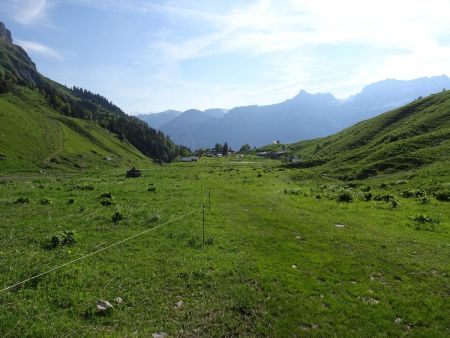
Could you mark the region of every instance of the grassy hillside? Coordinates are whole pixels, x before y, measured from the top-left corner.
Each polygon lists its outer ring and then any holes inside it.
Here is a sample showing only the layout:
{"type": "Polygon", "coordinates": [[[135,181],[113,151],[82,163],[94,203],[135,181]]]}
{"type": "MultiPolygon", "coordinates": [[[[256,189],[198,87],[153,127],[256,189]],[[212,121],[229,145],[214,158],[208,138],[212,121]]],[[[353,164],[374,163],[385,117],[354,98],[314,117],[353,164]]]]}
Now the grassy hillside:
{"type": "MultiPolygon", "coordinates": [[[[167,137],[163,133],[151,128],[144,122],[135,117],[126,115],[121,109],[102,96],[77,87],[68,88],[43,76],[38,72],[34,63],[20,46],[14,45],[5,27],[0,23],[2,28],[0,38],[0,95],[5,94],[11,95],[5,104],[2,98],[2,108],[10,112],[24,109],[28,112],[19,112],[15,114],[22,122],[18,124],[10,119],[11,126],[16,126],[8,132],[18,132],[24,139],[17,144],[17,140],[4,138],[3,143],[8,149],[4,150],[11,155],[14,149],[16,155],[23,157],[23,152],[29,151],[34,157],[45,154],[42,148],[49,150],[53,147],[60,147],[56,139],[54,145],[39,144],[40,135],[49,124],[45,123],[37,131],[33,130],[41,116],[32,116],[33,109],[27,109],[32,106],[37,107],[39,111],[52,111],[52,113],[59,113],[60,117],[51,116],[67,126],[72,126],[71,130],[98,145],[103,142],[89,137],[88,133],[113,133],[125,144],[119,146],[123,149],[129,148],[129,143],[146,156],[158,162],[170,162],[179,154],[187,150],[183,147],[177,146],[167,137]],[[81,129],[91,125],[91,131],[85,133],[81,129]],[[28,145],[28,150],[21,149],[20,144],[28,145]],[[20,130],[22,125],[28,128],[26,133],[20,130]],[[14,100],[11,96],[17,96],[14,100]]],[[[102,150],[115,153],[120,157],[123,151],[112,151],[111,146],[101,145],[102,150]]],[[[44,133],[51,138],[57,138],[59,129],[55,128],[56,134],[44,133]]],[[[41,156],[39,160],[46,160],[41,156]]],[[[73,146],[78,142],[74,141],[73,146]]],[[[47,142],[52,142],[49,138],[47,142]]]]}
{"type": "Polygon", "coordinates": [[[119,140],[115,135],[107,131],[94,122],[64,116],[55,111],[39,93],[25,87],[17,87],[13,93],[0,94],[0,153],[2,160],[0,160],[0,173],[5,174],[21,171],[36,171],[51,168],[57,168],[61,170],[78,170],[82,169],[93,170],[99,167],[136,166],[150,166],[151,161],[130,144],[119,140]]]}
{"type": "Polygon", "coordinates": [[[300,156],[303,160],[298,166],[303,167],[316,167],[321,171],[346,179],[362,179],[380,174],[392,173],[406,171],[431,165],[436,163],[450,165],[450,91],[446,91],[416,101],[403,107],[362,122],[329,137],[296,143],[288,146],[294,153],[300,156]]]}

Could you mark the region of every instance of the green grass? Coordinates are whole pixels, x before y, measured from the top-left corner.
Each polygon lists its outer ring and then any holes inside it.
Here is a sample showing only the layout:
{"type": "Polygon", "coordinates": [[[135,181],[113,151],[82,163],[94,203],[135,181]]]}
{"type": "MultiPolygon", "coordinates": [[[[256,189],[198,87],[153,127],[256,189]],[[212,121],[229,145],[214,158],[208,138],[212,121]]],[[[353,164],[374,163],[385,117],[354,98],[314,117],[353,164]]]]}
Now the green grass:
{"type": "Polygon", "coordinates": [[[449,335],[450,314],[448,309],[450,208],[448,202],[439,202],[433,196],[434,190],[450,188],[448,166],[425,166],[408,177],[404,174],[382,175],[363,182],[374,195],[393,195],[401,204],[394,209],[388,201],[362,201],[363,185],[346,186],[339,181],[321,176],[315,171],[281,168],[276,161],[254,160],[240,163],[224,159],[202,159],[198,164],[184,163],[150,167],[140,179],[125,179],[123,170],[110,169],[100,173],[70,174],[3,181],[0,187],[0,288],[120,240],[154,227],[184,213],[198,209],[207,190],[211,188],[211,212],[206,204],[206,235],[209,245],[201,246],[201,213],[196,214],[165,226],[0,295],[0,335],[19,336],[151,336],[152,332],[163,331],[172,336],[192,337],[205,336],[311,336],[324,337],[335,336],[358,337],[387,336],[445,337],[449,335]],[[47,246],[50,237],[74,230],[77,242],[73,245],[59,246],[50,250],[47,246]],[[440,221],[433,229],[417,226],[411,218],[417,215],[425,215],[440,221]],[[401,192],[421,188],[431,200],[423,205],[416,197],[402,198],[401,192]],[[95,313],[95,302],[101,299],[109,300],[115,307],[107,316],[95,313]],[[354,197],[351,203],[337,203],[335,197],[343,189],[354,197]],[[114,205],[104,207],[100,202],[105,198],[112,200],[114,205]],[[183,299],[184,305],[177,310],[174,304],[183,299]],[[117,211],[124,219],[112,220],[117,211]],[[123,298],[123,304],[114,303],[115,297],[123,298]],[[52,203],[42,204],[44,197],[52,203]],[[24,203],[15,203],[22,196],[24,203]]]}
{"type": "Polygon", "coordinates": [[[387,174],[409,170],[414,170],[423,166],[435,163],[450,165],[450,90],[418,100],[398,109],[380,115],[374,118],[359,123],[336,134],[324,138],[287,145],[290,151],[303,159],[297,166],[302,167],[317,167],[319,171],[347,180],[367,178],[382,174],[387,174]]]}
{"type": "Polygon", "coordinates": [[[129,166],[148,167],[152,166],[150,160],[128,143],[120,141],[116,136],[102,128],[94,122],[62,116],[53,110],[38,92],[22,87],[16,87],[18,92],[0,95],[0,118],[2,122],[0,126],[0,154],[6,156],[6,160],[0,160],[0,175],[21,172],[35,172],[43,170],[54,169],[58,171],[77,171],[84,170],[93,171],[105,168],[124,167],[129,166]]]}

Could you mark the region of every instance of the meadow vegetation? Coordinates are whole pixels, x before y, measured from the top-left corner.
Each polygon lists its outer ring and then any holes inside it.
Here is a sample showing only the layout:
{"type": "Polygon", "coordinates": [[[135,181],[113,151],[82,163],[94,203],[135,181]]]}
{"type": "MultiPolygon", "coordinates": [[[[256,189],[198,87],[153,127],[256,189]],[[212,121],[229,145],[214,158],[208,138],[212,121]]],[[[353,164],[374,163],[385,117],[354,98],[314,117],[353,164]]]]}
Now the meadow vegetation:
{"type": "Polygon", "coordinates": [[[448,170],[434,166],[349,183],[326,177],[312,170],[285,168],[275,161],[247,157],[241,160],[234,158],[212,159],[202,158],[199,163],[179,163],[148,167],[140,178],[126,179],[124,170],[113,168],[76,174],[63,172],[30,176],[14,175],[3,176],[0,186],[0,283],[2,288],[146,230],[156,228],[131,240],[0,294],[0,336],[149,336],[156,332],[165,332],[170,336],[192,337],[205,336],[346,336],[350,337],[391,336],[448,337],[450,315],[448,305],[450,207],[446,198],[450,188],[448,170]],[[114,308],[104,314],[96,311],[96,302],[100,300],[109,301],[114,308]],[[205,203],[205,244],[202,238],[202,203],[205,203]],[[192,211],[196,212],[164,226],[167,221],[192,211]],[[211,188],[211,207],[207,195],[211,188]]]}

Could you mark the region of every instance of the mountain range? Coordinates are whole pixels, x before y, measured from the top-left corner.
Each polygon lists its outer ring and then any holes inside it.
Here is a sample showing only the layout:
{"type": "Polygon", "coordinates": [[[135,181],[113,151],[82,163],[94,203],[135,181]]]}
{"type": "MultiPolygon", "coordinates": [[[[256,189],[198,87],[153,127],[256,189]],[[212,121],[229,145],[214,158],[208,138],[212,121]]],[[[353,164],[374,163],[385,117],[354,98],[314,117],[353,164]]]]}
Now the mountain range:
{"type": "Polygon", "coordinates": [[[217,143],[228,142],[233,149],[238,149],[243,143],[258,147],[270,143],[274,140],[279,140],[283,143],[288,143],[330,135],[358,122],[409,103],[420,97],[439,92],[450,87],[450,77],[443,76],[425,77],[407,81],[390,79],[368,85],[359,93],[342,100],[337,99],[331,94],[311,94],[302,90],[294,97],[283,102],[275,104],[262,106],[255,105],[251,106],[237,107],[230,110],[220,109],[211,109],[203,111],[191,109],[184,112],[172,110],[160,113],[139,115],[138,117],[154,128],[158,129],[169,135],[174,142],[193,148],[210,147],[217,143]]]}

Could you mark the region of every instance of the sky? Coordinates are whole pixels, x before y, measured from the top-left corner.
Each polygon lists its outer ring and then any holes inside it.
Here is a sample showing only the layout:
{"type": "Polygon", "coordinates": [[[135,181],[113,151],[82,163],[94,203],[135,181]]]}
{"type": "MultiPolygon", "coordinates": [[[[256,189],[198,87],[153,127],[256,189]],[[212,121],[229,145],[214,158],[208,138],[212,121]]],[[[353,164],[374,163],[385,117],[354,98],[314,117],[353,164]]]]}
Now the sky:
{"type": "Polygon", "coordinates": [[[243,105],[278,103],[294,96],[302,89],[312,93],[330,92],[340,99],[359,92],[365,85],[389,78],[406,80],[425,76],[450,75],[450,0],[339,0],[54,0],[0,0],[0,18],[12,32],[14,42],[25,48],[37,65],[39,71],[46,76],[68,86],[82,87],[103,95],[130,114],[158,112],[168,109],[186,110],[192,108],[230,108],[243,105]]]}

